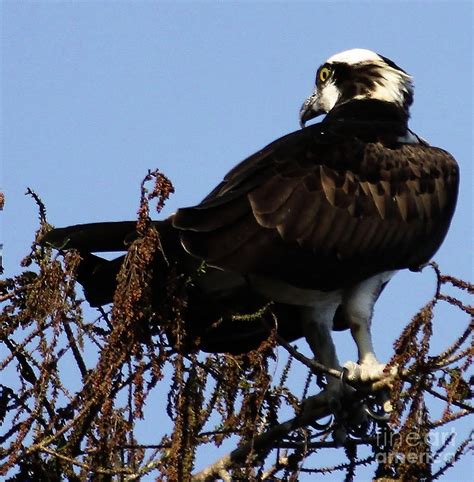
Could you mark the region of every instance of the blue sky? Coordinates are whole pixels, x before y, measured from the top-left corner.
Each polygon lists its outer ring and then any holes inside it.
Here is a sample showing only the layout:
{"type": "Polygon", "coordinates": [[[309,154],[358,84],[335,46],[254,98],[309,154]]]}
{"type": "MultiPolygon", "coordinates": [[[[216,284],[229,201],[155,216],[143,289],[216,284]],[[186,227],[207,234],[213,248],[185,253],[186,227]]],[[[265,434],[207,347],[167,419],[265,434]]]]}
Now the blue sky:
{"type": "MultiPolygon", "coordinates": [[[[36,206],[24,193],[29,186],[38,192],[47,206],[49,221],[58,226],[92,221],[134,219],[138,207],[139,183],[149,169],[160,168],[173,182],[177,191],[166,207],[165,215],[199,201],[234,164],[276,138],[298,128],[298,108],[312,89],[316,68],[333,53],[353,47],[370,48],[393,60],[415,77],[415,98],[410,128],[433,144],[451,152],[460,163],[462,176],[458,208],[448,237],[435,258],[445,273],[472,280],[472,104],[473,98],[472,1],[406,2],[144,2],[2,2],[2,188],[6,195],[2,232],[6,274],[16,273],[20,259],[27,253],[37,222],[36,206]]],[[[377,306],[374,327],[376,348],[385,360],[402,325],[431,294],[434,282],[430,274],[401,273],[391,282],[377,306]]],[[[441,346],[463,327],[442,312],[435,328],[441,346]]],[[[353,346],[344,337],[341,359],[354,358],[353,346]]],[[[461,480],[470,466],[466,462],[446,479],[461,480]]]]}

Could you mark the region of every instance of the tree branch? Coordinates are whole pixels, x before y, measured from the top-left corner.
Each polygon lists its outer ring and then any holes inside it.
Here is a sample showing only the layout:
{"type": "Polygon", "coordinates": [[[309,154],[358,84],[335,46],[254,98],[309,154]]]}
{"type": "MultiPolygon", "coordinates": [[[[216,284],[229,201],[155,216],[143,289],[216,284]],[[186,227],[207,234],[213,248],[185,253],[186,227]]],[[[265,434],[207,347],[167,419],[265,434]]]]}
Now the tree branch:
{"type": "Polygon", "coordinates": [[[327,398],[326,393],[323,392],[306,400],[310,402],[305,404],[305,408],[301,414],[287,421],[273,427],[252,439],[250,442],[236,449],[229,454],[224,456],[192,477],[192,482],[203,482],[219,475],[224,470],[228,470],[233,467],[244,462],[250,453],[254,452],[259,455],[264,454],[273,448],[274,443],[296,429],[306,426],[316,420],[326,417],[332,413],[327,398]]]}

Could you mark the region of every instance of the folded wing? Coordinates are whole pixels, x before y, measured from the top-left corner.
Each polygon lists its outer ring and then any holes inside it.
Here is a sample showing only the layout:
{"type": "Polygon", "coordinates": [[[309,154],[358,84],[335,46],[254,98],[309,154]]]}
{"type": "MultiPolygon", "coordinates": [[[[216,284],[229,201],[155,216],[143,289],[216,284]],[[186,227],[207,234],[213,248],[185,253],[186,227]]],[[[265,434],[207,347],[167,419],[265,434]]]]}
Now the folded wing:
{"type": "Polygon", "coordinates": [[[197,206],[178,210],[172,223],[182,231],[181,239],[186,250],[195,256],[205,259],[210,265],[231,271],[264,275],[283,280],[302,287],[329,290],[346,286],[379,272],[404,268],[417,269],[431,258],[445,237],[453,213],[457,195],[458,171],[456,162],[447,152],[424,144],[385,143],[381,140],[367,142],[354,137],[342,136],[321,129],[320,125],[312,126],[284,137],[241,163],[228,174],[222,183],[197,206]]]}

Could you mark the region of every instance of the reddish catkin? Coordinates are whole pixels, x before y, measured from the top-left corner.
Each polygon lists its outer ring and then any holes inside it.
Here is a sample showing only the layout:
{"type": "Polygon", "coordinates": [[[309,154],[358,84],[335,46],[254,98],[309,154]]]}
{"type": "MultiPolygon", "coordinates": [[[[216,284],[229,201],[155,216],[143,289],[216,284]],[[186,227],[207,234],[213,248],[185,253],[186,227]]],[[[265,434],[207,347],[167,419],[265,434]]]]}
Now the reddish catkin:
{"type": "MultiPolygon", "coordinates": [[[[151,285],[157,260],[167,260],[159,235],[150,222],[150,202],[156,202],[158,212],[174,189],[168,179],[157,171],[148,173],[142,185],[138,221],[138,238],[132,242],[118,276],[113,308],[98,315],[81,308],[82,291],[76,291],[74,278],[80,262],[80,253],[70,251],[59,255],[36,243],[47,229],[46,210],[36,193],[29,191],[39,208],[40,227],[36,239],[17,276],[0,280],[0,368],[3,377],[0,386],[0,472],[5,478],[17,476],[17,480],[60,480],[66,478],[71,480],[154,477],[169,481],[210,480],[218,478],[256,480],[286,477],[296,481],[301,473],[345,474],[346,480],[357,480],[359,467],[372,464],[375,480],[414,480],[440,477],[462,458],[470,444],[467,438],[451,439],[433,448],[428,440],[441,426],[445,432],[473,411],[468,373],[472,358],[472,312],[465,298],[474,291],[472,284],[441,273],[434,264],[437,286],[435,294],[404,328],[395,344],[391,363],[398,366],[400,374],[392,388],[393,419],[391,424],[373,425],[379,432],[353,428],[344,450],[340,447],[341,463],[325,466],[325,451],[338,448],[331,438],[332,430],[341,425],[340,412],[335,411],[336,424],[318,425],[318,418],[328,414],[328,406],[316,407],[315,418],[305,419],[301,393],[313,395],[318,391],[312,373],[304,385],[308,361],[300,351],[296,359],[277,347],[275,330],[253,351],[240,356],[203,354],[188,339],[186,316],[188,307],[187,282],[176,266],[169,266],[158,306],[151,285]],[[434,306],[444,304],[460,323],[453,323],[453,341],[435,353],[432,340],[444,319],[440,319],[434,306]],[[201,453],[220,446],[225,441],[232,451],[202,470],[201,453]],[[381,428],[392,437],[387,442],[380,439],[381,428]],[[447,462],[432,468],[434,456],[447,462]],[[413,433],[419,438],[413,450],[413,433]],[[148,436],[142,439],[144,425],[148,436]],[[430,402],[437,399],[436,410],[430,402]]],[[[260,323],[275,326],[270,305],[254,313],[238,315],[249,323],[260,323]]],[[[367,394],[361,387],[356,394],[367,402],[367,394]]]]}

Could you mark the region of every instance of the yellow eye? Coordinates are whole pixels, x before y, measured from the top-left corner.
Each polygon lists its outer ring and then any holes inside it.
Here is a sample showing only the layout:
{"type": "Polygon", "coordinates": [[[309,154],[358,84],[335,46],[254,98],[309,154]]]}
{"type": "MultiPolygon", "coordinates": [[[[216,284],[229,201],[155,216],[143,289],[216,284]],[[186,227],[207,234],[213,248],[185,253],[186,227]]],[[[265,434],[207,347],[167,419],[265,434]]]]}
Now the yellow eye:
{"type": "Polygon", "coordinates": [[[330,76],[331,74],[331,70],[327,67],[322,67],[319,72],[319,79],[321,82],[325,82],[330,76]]]}

